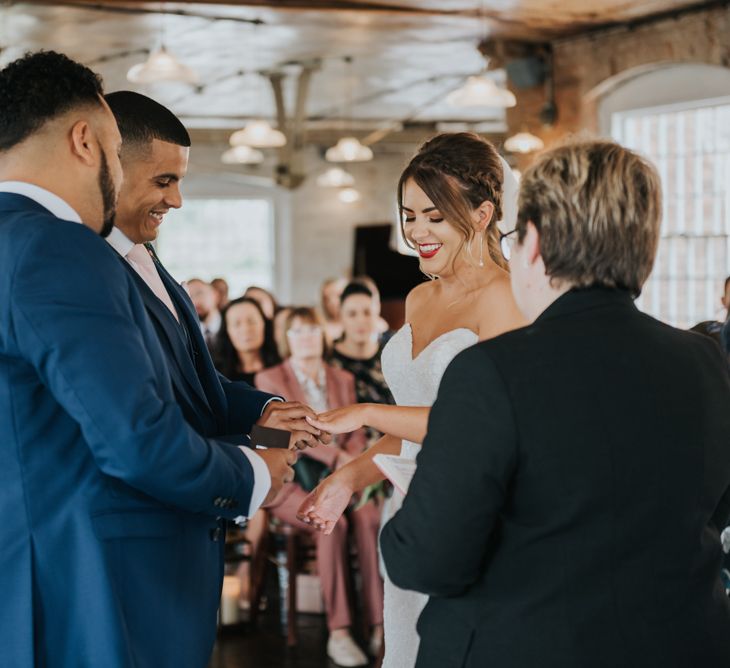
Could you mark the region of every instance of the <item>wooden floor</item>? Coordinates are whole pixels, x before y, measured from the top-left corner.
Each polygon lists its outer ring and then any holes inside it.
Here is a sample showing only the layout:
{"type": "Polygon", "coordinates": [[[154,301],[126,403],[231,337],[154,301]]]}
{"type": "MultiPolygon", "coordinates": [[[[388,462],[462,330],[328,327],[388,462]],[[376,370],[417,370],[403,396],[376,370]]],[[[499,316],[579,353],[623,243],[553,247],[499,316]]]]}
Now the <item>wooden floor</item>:
{"type": "MultiPolygon", "coordinates": [[[[326,656],[327,629],[325,615],[297,614],[298,644],[296,648],[289,650],[286,645],[285,630],[280,623],[279,604],[277,593],[275,589],[269,589],[269,607],[259,617],[256,627],[244,624],[224,628],[219,634],[208,668],[337,668],[326,656]]],[[[360,641],[361,648],[365,645],[360,641]]]]}

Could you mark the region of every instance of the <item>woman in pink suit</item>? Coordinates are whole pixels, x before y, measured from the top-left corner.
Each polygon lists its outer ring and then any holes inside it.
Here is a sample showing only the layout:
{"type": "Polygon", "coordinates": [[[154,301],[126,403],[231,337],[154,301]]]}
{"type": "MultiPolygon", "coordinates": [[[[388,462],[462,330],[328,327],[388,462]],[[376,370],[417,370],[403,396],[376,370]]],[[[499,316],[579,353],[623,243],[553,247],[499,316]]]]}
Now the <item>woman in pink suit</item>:
{"type": "MultiPolygon", "coordinates": [[[[366,617],[373,629],[370,650],[377,652],[382,641],[383,583],[378,570],[377,545],[380,511],[372,501],[340,518],[331,535],[325,535],[297,519],[296,512],[309,491],[301,486],[319,482],[305,479],[324,472],[324,466],[332,472],[364,451],[366,444],[364,431],[359,429],[349,434],[341,434],[333,444],[308,450],[305,456],[320,463],[322,467],[303,461],[294,482],[287,484],[269,507],[271,514],[283,521],[311,534],[317,544],[317,566],[321,581],[330,634],[327,647],[330,658],[337,664],[343,666],[367,665],[368,659],[351,637],[351,608],[347,596],[348,568],[347,533],[349,520],[352,524],[357,546],[363,585],[363,598],[366,617]]],[[[255,385],[259,388],[311,406],[318,413],[352,404],[356,401],[354,378],[349,372],[329,366],[323,359],[326,343],[324,328],[314,308],[294,308],[286,320],[286,348],[283,352],[286,362],[256,374],[255,385]]]]}

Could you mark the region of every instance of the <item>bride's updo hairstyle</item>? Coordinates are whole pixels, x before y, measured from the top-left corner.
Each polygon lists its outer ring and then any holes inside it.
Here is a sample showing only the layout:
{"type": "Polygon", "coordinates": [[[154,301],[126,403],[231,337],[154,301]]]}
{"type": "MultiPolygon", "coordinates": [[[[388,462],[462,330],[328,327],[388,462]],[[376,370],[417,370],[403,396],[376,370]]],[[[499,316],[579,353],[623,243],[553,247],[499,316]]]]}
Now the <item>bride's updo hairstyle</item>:
{"type": "MultiPolygon", "coordinates": [[[[498,153],[492,144],[475,134],[463,132],[440,134],[425,142],[403,172],[398,182],[397,195],[399,208],[402,212],[405,183],[411,179],[420,187],[447,221],[464,235],[458,253],[466,246],[469,251],[476,235],[471,215],[485,200],[494,204],[494,212],[485,232],[486,247],[492,260],[499,266],[506,269],[507,265],[500,250],[498,222],[502,217],[502,205],[503,169],[498,153]]],[[[403,218],[401,214],[401,232],[407,246],[414,248],[405,235],[403,218]]]]}

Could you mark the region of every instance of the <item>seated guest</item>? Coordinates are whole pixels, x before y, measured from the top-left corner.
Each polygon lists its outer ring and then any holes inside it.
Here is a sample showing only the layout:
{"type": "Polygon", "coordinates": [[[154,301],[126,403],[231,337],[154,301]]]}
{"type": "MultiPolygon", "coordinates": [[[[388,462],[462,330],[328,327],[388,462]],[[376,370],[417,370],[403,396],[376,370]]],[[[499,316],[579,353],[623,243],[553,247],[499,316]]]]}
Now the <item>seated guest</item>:
{"type": "Polygon", "coordinates": [[[352,282],[361,283],[370,290],[373,296],[374,306],[373,306],[377,321],[376,325],[380,342],[382,346],[390,339],[395,332],[391,329],[389,323],[381,316],[381,296],[377,285],[373,279],[366,275],[361,275],[353,278],[352,282]]]}
{"type": "Polygon", "coordinates": [[[276,299],[272,293],[258,286],[251,286],[245,291],[244,296],[253,299],[258,302],[267,319],[272,320],[279,309],[279,306],[276,299]]]}
{"type": "Polygon", "coordinates": [[[225,279],[218,277],[211,280],[211,285],[216,291],[218,295],[218,309],[221,310],[227,306],[229,302],[229,285],[225,279]]]}
{"type": "MultiPolygon", "coordinates": [[[[366,665],[368,660],[351,636],[352,617],[348,594],[347,525],[351,521],[357,545],[366,618],[373,630],[371,645],[376,650],[382,640],[383,584],[378,570],[377,537],[379,525],[379,510],[372,501],[340,518],[331,535],[325,535],[296,519],[296,512],[309,491],[315,486],[321,476],[347,463],[365,449],[365,438],[362,429],[349,434],[338,436],[335,445],[310,449],[295,465],[295,481],[287,484],[268,509],[273,516],[313,535],[317,548],[317,561],[330,633],[327,648],[328,655],[337,665],[348,666],[366,665]]],[[[288,399],[309,403],[315,411],[320,412],[355,403],[355,384],[352,374],[326,364],[323,359],[326,343],[322,323],[313,308],[294,308],[287,319],[287,358],[284,363],[255,375],[255,384],[261,390],[270,391],[274,388],[288,399]]]]}
{"type": "Polygon", "coordinates": [[[321,303],[320,307],[322,316],[324,320],[325,332],[330,345],[341,337],[342,333],[342,325],[339,312],[340,306],[340,296],[346,284],[345,278],[328,278],[323,283],[321,287],[320,298],[321,303]]]}
{"type": "Polygon", "coordinates": [[[715,321],[713,320],[700,322],[692,327],[691,330],[709,337],[716,341],[727,356],[730,363],[730,345],[725,341],[723,341],[723,327],[728,327],[726,323],[730,320],[730,277],[727,277],[724,283],[724,290],[721,298],[721,302],[725,310],[724,321],[715,321]]]}
{"type": "Polygon", "coordinates": [[[730,665],[730,606],[720,576],[723,556],[720,537],[730,511],[730,378],[718,347],[704,337],[677,330],[638,311],[633,302],[652,269],[658,243],[661,214],[660,181],[654,167],[638,155],[611,142],[593,141],[560,147],[542,154],[522,178],[516,228],[502,237],[503,254],[510,257],[511,284],[517,304],[531,325],[472,346],[458,355],[444,374],[412,482],[400,512],[382,529],[381,545],[388,575],[397,586],[431,595],[417,627],[421,641],[416,667],[563,668],[609,667],[678,668],[730,665]]]}
{"type": "Polygon", "coordinates": [[[279,355],[283,356],[285,351],[288,350],[286,330],[286,321],[293,308],[287,306],[283,306],[279,307],[273,319],[274,337],[279,355]]]}
{"type": "Polygon", "coordinates": [[[217,355],[216,366],[223,375],[232,380],[243,380],[253,385],[254,377],[257,373],[280,363],[281,361],[274,338],[272,321],[266,318],[258,302],[252,298],[242,297],[229,303],[222,313],[222,326],[216,343],[217,355]]]}
{"type": "MultiPolygon", "coordinates": [[[[382,370],[381,361],[382,346],[379,342],[378,313],[374,296],[370,289],[358,279],[347,285],[341,295],[340,317],[343,328],[342,338],[334,344],[333,352],[330,360],[332,365],[349,371],[354,376],[357,402],[363,403],[395,404],[394,399],[385,381],[382,370]]],[[[383,434],[366,425],[365,429],[368,445],[372,445],[383,434]]]]}
{"type": "MultiPolygon", "coordinates": [[[[222,326],[219,332],[215,346],[216,352],[216,368],[230,380],[242,380],[254,386],[254,378],[257,373],[280,363],[281,359],[273,335],[273,323],[266,318],[258,302],[247,296],[229,302],[222,312],[222,326]]],[[[267,529],[265,512],[260,510],[248,519],[244,533],[252,559],[257,555],[263,538],[267,529]]],[[[239,605],[243,609],[248,609],[250,604],[250,561],[245,560],[240,563],[237,573],[240,583],[239,605]]]]}
{"type": "Polygon", "coordinates": [[[211,285],[199,278],[192,278],[186,282],[186,288],[200,320],[200,327],[209,350],[214,354],[216,338],[221,327],[222,321],[221,314],[218,307],[219,298],[217,293],[211,285]]]}

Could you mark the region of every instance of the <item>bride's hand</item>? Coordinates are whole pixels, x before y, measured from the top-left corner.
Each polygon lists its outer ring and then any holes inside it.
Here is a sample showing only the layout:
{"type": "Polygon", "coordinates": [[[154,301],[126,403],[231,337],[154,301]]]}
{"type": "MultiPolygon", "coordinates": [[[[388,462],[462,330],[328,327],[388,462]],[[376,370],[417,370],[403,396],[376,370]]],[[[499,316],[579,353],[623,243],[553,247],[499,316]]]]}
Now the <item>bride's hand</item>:
{"type": "Polygon", "coordinates": [[[304,522],[310,524],[327,535],[332,532],[336,523],[348,506],[355,490],[338,475],[334,474],[325,479],[304,499],[297,513],[297,517],[304,522]]]}
{"type": "Polygon", "coordinates": [[[309,424],[318,429],[331,434],[339,434],[352,432],[367,424],[366,415],[368,404],[355,404],[341,408],[335,409],[318,415],[316,419],[308,416],[306,418],[309,424]]]}

